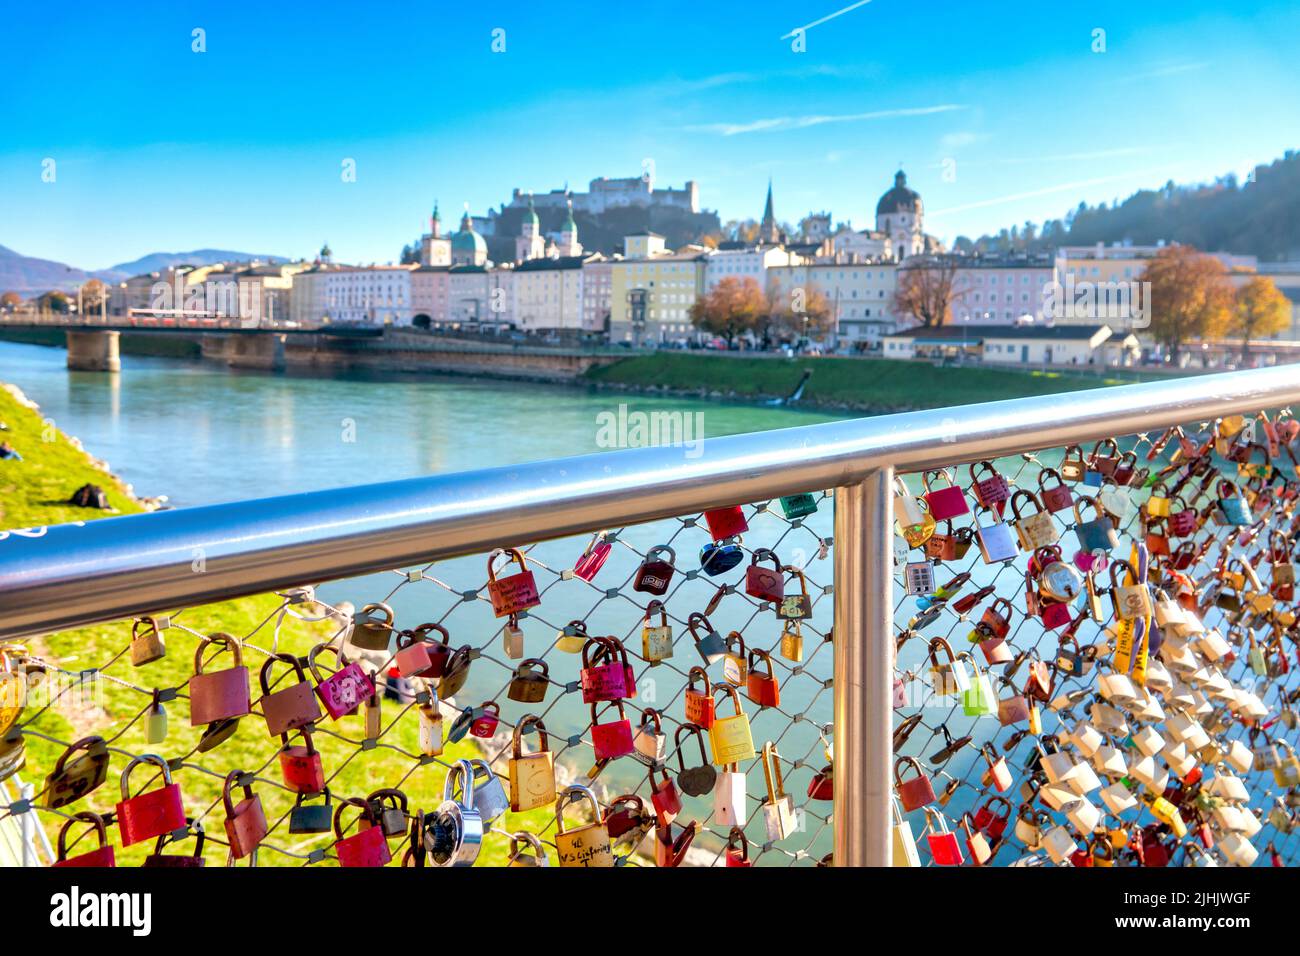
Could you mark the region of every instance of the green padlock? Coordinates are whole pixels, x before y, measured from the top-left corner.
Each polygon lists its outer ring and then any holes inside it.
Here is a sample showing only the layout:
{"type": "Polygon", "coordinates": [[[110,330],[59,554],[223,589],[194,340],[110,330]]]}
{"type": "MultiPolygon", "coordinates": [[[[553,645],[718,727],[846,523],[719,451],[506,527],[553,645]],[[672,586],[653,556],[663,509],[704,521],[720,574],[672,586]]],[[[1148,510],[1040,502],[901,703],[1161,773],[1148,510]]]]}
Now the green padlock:
{"type": "Polygon", "coordinates": [[[980,668],[977,661],[969,655],[962,653],[959,657],[967,657],[974,671],[970,688],[961,694],[963,713],[967,716],[974,717],[995,716],[998,712],[998,701],[987,672],[980,668]]]}

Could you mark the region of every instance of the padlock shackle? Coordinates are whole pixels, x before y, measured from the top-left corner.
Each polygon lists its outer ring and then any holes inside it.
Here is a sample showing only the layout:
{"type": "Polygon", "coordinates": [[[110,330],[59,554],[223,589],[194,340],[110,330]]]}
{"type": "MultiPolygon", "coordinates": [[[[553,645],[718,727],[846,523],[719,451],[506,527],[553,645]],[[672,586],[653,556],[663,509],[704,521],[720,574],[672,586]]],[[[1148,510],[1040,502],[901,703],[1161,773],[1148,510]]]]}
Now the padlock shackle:
{"type": "Polygon", "coordinates": [[[543,753],[549,751],[549,738],[543,720],[540,716],[530,714],[524,716],[515,727],[512,736],[513,756],[520,759],[523,755],[522,746],[522,737],[529,727],[536,728],[539,739],[539,745],[537,753],[543,753]]]}
{"type": "Polygon", "coordinates": [[[563,812],[567,804],[582,801],[590,803],[595,823],[604,825],[599,803],[593,791],[588,787],[576,784],[565,787],[557,797],[555,810],[556,828],[556,837],[572,831],[565,830],[563,812]]]}
{"type": "Polygon", "coordinates": [[[270,684],[270,677],[273,665],[278,662],[288,664],[293,667],[299,678],[299,683],[306,682],[308,678],[302,660],[295,655],[283,652],[279,652],[270,656],[264,662],[259,672],[259,684],[264,696],[270,696],[272,692],[270,684]]]}
{"type": "Polygon", "coordinates": [[[143,754],[132,758],[124,769],[120,779],[120,786],[123,803],[131,799],[129,795],[129,778],[135,767],[143,763],[148,763],[158,766],[162,772],[164,787],[171,786],[173,782],[169,765],[165,758],[155,754],[143,754]]]}
{"type": "Polygon", "coordinates": [[[80,811],[71,815],[59,830],[57,841],[57,862],[63,862],[67,861],[67,849],[66,842],[69,831],[75,823],[85,823],[90,824],[98,839],[98,849],[102,849],[108,845],[107,826],[102,816],[90,811],[80,811]]]}
{"type": "Polygon", "coordinates": [[[200,640],[195,652],[194,665],[195,675],[203,675],[203,653],[206,647],[213,645],[220,645],[225,649],[230,650],[234,657],[236,668],[243,665],[242,641],[232,635],[222,632],[215,632],[200,640]]]}
{"type": "Polygon", "coordinates": [[[494,583],[498,580],[494,567],[495,559],[502,555],[507,555],[509,559],[507,563],[515,562],[519,565],[521,573],[527,570],[526,560],[522,552],[515,548],[497,548],[490,553],[487,559],[487,570],[489,582],[494,583]]]}

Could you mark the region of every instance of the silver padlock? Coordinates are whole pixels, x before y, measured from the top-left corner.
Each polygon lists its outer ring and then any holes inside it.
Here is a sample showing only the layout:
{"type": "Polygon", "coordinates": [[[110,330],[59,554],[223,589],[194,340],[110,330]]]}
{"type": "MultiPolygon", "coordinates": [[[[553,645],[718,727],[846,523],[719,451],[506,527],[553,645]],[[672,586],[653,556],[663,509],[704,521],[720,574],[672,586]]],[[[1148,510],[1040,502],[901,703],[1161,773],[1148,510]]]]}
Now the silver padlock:
{"type": "Polygon", "coordinates": [[[441,867],[459,867],[472,866],[480,852],[486,825],[474,804],[474,769],[468,760],[460,760],[449,769],[444,788],[443,800],[436,812],[428,818],[423,840],[433,865],[441,867]],[[458,780],[463,790],[461,801],[457,801],[454,797],[458,780]]]}
{"type": "Polygon", "coordinates": [[[474,780],[473,785],[473,804],[485,824],[490,824],[509,809],[509,801],[500,779],[483,758],[476,758],[469,761],[473,769],[474,780]]]}

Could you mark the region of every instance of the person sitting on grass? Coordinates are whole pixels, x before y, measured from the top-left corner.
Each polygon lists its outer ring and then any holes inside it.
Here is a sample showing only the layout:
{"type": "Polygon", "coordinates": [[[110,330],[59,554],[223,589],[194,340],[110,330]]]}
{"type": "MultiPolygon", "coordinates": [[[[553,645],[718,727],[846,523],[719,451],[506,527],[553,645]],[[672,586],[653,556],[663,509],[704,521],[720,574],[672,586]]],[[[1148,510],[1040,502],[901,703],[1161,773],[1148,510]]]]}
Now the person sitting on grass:
{"type": "Polygon", "coordinates": [[[22,457],[20,453],[10,445],[6,440],[0,443],[0,460],[14,460],[21,461],[22,457]]]}

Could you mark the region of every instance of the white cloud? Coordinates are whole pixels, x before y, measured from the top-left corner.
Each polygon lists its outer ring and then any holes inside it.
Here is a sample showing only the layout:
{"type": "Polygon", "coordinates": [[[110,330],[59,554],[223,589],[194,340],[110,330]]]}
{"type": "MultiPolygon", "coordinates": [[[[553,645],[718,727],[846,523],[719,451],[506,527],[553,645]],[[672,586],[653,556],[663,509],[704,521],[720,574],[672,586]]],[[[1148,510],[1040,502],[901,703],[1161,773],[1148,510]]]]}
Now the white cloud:
{"type": "Polygon", "coordinates": [[[962,110],[967,107],[957,104],[943,104],[933,106],[895,109],[849,114],[819,114],[766,118],[755,120],[745,123],[723,123],[705,124],[687,127],[690,131],[715,133],[725,136],[732,136],[746,133],[784,131],[808,128],[826,124],[857,122],[904,117],[930,115],[962,110]]]}

